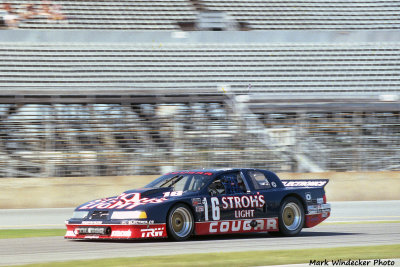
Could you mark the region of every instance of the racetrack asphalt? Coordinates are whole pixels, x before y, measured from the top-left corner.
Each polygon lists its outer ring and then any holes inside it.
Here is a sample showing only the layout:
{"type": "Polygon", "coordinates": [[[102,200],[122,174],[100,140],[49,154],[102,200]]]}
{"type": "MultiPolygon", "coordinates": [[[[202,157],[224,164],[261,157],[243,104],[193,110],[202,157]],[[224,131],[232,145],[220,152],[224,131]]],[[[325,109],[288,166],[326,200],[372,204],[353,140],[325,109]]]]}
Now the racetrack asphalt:
{"type": "MultiPolygon", "coordinates": [[[[338,202],[332,203],[332,215],[326,224],[303,230],[299,236],[287,238],[272,237],[267,234],[251,234],[195,237],[188,241],[171,243],[165,240],[119,241],[87,241],[65,240],[61,237],[23,238],[13,239],[0,239],[0,265],[9,265],[82,259],[167,255],[189,253],[226,252],[260,250],[275,250],[332,247],[375,245],[400,244],[400,223],[396,222],[400,220],[400,201],[369,201],[367,202],[338,202]],[[380,221],[394,221],[389,223],[370,223],[366,221],[380,221]],[[354,223],[334,223],[348,221],[354,223]]],[[[26,226],[38,224],[41,228],[45,224],[60,224],[49,220],[42,223],[42,218],[32,219],[23,215],[32,214],[43,217],[50,213],[52,218],[67,212],[71,215],[72,209],[46,209],[42,210],[19,210],[19,214],[24,218],[26,226]],[[29,222],[25,221],[29,218],[29,222]]],[[[17,216],[18,210],[0,210],[1,221],[0,225],[4,230],[17,216]]],[[[21,224],[18,228],[26,228],[21,224]]]]}
{"type": "MultiPolygon", "coordinates": [[[[64,221],[66,220],[72,215],[74,208],[43,208],[41,209],[0,209],[0,229],[36,229],[40,228],[53,229],[65,229],[64,221]]],[[[400,200],[392,200],[390,201],[371,201],[331,202],[332,210],[331,217],[327,218],[327,222],[358,221],[393,220],[400,221],[400,200]]]]}

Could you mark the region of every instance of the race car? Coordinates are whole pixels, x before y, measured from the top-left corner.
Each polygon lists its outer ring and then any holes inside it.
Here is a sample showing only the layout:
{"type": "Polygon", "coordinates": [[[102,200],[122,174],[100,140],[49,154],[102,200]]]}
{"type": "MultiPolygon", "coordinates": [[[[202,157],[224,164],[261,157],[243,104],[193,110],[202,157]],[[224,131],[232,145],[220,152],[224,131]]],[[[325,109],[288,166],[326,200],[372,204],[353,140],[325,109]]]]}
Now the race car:
{"type": "Polygon", "coordinates": [[[330,216],[331,208],[326,199],[324,187],[330,180],[280,180],[276,174],[267,170],[243,168],[239,169],[177,171],[168,173],[158,178],[143,188],[127,191],[118,196],[90,201],[77,207],[74,212],[72,218],[66,221],[66,239],[116,239],[169,238],[176,241],[183,241],[194,235],[231,234],[237,233],[268,232],[272,235],[293,236],[299,234],[302,229],[315,226],[330,216]]]}

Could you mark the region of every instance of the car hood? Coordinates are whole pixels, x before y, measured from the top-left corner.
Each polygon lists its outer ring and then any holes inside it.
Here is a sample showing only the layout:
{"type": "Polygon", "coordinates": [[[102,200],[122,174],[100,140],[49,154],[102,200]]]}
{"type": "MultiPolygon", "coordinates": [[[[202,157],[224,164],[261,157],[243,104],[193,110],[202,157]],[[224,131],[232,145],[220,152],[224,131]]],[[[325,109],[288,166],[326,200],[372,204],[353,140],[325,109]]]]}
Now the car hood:
{"type": "Polygon", "coordinates": [[[94,200],[88,202],[81,205],[76,208],[76,210],[133,210],[144,205],[160,203],[167,201],[172,198],[175,198],[183,195],[183,191],[173,191],[172,188],[138,188],[140,189],[129,190],[124,192],[118,196],[94,200]]]}

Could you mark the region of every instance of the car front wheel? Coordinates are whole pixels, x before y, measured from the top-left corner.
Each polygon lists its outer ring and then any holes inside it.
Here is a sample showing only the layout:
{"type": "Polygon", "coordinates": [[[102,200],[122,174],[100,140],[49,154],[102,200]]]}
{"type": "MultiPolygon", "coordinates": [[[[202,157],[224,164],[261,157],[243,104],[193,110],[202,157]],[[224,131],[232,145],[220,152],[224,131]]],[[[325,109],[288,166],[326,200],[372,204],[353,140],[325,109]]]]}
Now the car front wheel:
{"type": "Polygon", "coordinates": [[[167,222],[167,227],[168,237],[173,240],[177,241],[181,241],[185,240],[189,238],[193,232],[194,228],[194,221],[192,213],[186,205],[182,204],[176,204],[170,211],[168,215],[167,222]]]}

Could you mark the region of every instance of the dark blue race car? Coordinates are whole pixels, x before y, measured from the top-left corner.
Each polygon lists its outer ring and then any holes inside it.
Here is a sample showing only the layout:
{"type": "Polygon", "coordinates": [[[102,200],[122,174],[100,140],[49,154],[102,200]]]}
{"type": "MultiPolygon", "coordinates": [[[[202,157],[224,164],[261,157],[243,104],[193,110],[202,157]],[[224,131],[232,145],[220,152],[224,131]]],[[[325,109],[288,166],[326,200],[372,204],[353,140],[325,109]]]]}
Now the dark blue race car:
{"type": "Polygon", "coordinates": [[[271,171],[256,169],[225,169],[223,170],[199,170],[171,172],[158,178],[143,188],[127,191],[118,196],[90,201],[76,208],[72,218],[66,222],[67,230],[65,238],[72,239],[121,239],[154,238],[168,237],[173,240],[186,240],[192,235],[202,235],[259,232],[268,232],[274,235],[291,236],[297,235],[303,228],[313,227],[330,216],[330,204],[327,204],[324,188],[329,180],[281,180],[271,171]]]}

